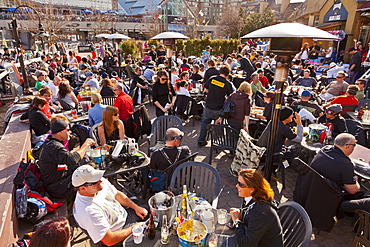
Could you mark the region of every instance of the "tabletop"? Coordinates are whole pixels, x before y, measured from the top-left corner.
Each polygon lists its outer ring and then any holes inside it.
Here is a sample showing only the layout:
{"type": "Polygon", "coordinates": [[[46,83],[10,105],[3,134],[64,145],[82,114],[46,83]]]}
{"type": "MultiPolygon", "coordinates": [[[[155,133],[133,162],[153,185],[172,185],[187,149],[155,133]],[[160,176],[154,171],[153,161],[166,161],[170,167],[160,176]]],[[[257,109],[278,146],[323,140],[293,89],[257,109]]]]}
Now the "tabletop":
{"type": "Polygon", "coordinates": [[[361,119],[357,118],[357,114],[359,113],[355,112],[347,112],[347,113],[351,118],[352,119],[359,122],[363,125],[364,129],[370,129],[370,122],[368,121],[364,121],[361,119]]]}
{"type": "Polygon", "coordinates": [[[73,123],[85,121],[88,121],[88,113],[86,112],[79,112],[77,113],[77,117],[75,118],[72,116],[75,114],[72,114],[73,110],[71,110],[63,112],[63,114],[69,121],[69,122],[73,123]]]}

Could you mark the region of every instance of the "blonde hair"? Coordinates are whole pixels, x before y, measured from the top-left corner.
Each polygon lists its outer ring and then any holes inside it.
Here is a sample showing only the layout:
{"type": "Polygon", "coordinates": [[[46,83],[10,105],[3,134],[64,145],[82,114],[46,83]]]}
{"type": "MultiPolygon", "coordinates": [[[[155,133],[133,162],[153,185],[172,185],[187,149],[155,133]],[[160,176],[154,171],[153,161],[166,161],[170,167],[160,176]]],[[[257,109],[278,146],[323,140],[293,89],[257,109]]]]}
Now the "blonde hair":
{"type": "Polygon", "coordinates": [[[252,91],[251,87],[249,83],[245,81],[246,82],[242,82],[239,87],[238,90],[239,91],[244,92],[250,96],[252,95],[252,91]]]}
{"type": "Polygon", "coordinates": [[[98,93],[94,93],[92,94],[91,95],[91,102],[94,104],[101,104],[102,100],[102,98],[100,94],[98,93]]]}
{"type": "Polygon", "coordinates": [[[118,108],[113,106],[108,106],[104,109],[103,114],[103,120],[100,125],[102,125],[104,129],[107,136],[110,136],[113,132],[115,129],[119,129],[119,125],[118,121],[114,121],[113,119],[113,115],[118,114],[118,108]]]}

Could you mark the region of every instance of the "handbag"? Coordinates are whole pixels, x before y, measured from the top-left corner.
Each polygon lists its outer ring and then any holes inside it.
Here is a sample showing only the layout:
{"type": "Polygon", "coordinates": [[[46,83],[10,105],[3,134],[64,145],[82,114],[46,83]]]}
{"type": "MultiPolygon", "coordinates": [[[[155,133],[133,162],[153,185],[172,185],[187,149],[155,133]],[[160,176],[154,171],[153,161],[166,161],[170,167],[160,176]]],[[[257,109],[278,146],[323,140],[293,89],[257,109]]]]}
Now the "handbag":
{"type": "Polygon", "coordinates": [[[224,104],[224,105],[219,114],[220,117],[228,119],[234,117],[235,113],[235,105],[230,99],[230,97],[229,96],[224,104]]]}

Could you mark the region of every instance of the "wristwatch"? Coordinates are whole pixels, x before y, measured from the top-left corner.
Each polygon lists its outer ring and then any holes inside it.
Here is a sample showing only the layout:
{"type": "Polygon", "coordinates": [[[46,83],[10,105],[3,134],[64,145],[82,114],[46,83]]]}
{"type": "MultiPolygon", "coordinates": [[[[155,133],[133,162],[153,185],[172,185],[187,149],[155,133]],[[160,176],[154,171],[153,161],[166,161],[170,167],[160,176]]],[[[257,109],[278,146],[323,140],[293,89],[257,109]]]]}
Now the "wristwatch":
{"type": "Polygon", "coordinates": [[[234,226],[237,228],[242,224],[244,223],[240,220],[236,220],[235,222],[234,220],[234,226]]]}

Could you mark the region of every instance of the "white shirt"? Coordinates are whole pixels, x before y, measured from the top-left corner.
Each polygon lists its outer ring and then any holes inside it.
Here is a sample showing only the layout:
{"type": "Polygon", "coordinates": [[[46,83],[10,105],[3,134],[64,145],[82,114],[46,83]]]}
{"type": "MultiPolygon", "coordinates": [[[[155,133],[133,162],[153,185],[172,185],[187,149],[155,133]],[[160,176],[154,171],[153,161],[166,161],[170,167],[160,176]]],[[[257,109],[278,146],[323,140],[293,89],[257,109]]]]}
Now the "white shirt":
{"type": "Polygon", "coordinates": [[[103,61],[99,60],[101,61],[98,61],[96,65],[98,68],[102,68],[103,66],[103,61]]]}
{"type": "Polygon", "coordinates": [[[178,76],[172,73],[171,74],[171,83],[174,87],[175,86],[176,80],[181,78],[178,77],[178,76]]]}
{"type": "Polygon", "coordinates": [[[184,87],[180,87],[178,91],[176,91],[176,95],[185,95],[189,97],[190,97],[190,94],[188,90],[184,87]]]}
{"type": "Polygon", "coordinates": [[[115,198],[117,191],[115,187],[110,182],[103,177],[101,185],[104,188],[93,197],[82,196],[79,192],[76,195],[75,202],[73,208],[74,216],[80,227],[86,230],[94,243],[98,243],[106,234],[109,228],[113,232],[123,228],[125,224],[127,216],[127,212],[115,198]]]}
{"type": "Polygon", "coordinates": [[[50,81],[47,85],[51,90],[53,95],[52,96],[52,102],[56,102],[54,101],[58,99],[58,97],[59,87],[55,86],[53,82],[54,81],[50,81]]]}

